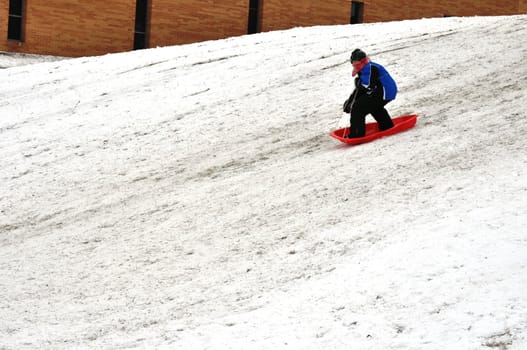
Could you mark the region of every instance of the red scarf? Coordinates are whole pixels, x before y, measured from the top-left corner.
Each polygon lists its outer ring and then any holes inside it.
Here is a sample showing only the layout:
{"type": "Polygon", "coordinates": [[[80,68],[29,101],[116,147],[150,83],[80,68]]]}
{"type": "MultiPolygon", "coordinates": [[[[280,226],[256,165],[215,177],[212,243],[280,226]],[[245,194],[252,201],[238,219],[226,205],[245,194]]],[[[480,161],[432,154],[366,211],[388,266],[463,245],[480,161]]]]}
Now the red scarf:
{"type": "Polygon", "coordinates": [[[353,68],[352,76],[354,76],[364,68],[370,61],[368,57],[366,57],[359,61],[354,61],[352,62],[353,68]]]}

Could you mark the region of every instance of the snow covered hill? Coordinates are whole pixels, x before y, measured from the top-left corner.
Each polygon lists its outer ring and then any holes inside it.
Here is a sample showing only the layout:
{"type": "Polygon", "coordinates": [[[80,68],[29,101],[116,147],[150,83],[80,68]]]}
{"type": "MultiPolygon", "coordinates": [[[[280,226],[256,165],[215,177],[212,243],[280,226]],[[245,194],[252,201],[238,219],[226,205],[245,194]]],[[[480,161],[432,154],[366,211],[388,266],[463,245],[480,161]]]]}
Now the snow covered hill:
{"type": "Polygon", "coordinates": [[[527,348],[527,51],[527,20],[525,16],[430,19],[376,24],[302,28],[182,46],[18,66],[0,70],[0,350],[39,349],[494,349],[523,350],[527,348]],[[393,116],[412,113],[421,115],[415,128],[402,134],[350,148],[328,137],[329,131],[348,123],[340,108],[352,89],[350,51],[358,46],[389,69],[399,84],[399,97],[387,107],[393,116]]]}

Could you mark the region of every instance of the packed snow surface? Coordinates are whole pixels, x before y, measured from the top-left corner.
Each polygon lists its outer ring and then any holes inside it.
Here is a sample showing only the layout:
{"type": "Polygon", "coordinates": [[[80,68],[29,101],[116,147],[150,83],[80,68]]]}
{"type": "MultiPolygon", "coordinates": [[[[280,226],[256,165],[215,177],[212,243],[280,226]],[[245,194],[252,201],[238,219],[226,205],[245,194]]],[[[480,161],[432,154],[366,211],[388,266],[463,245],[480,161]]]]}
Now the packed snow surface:
{"type": "Polygon", "coordinates": [[[16,60],[4,53],[0,58],[0,97],[0,350],[42,349],[401,349],[526,350],[527,342],[527,16],[522,16],[428,19],[377,24],[313,27],[119,54],[38,63],[16,60]],[[349,53],[358,46],[387,68],[399,84],[399,97],[387,106],[392,115],[420,114],[416,127],[403,133],[351,148],[327,136],[331,130],[348,125],[341,106],[353,89],[349,53]]]}

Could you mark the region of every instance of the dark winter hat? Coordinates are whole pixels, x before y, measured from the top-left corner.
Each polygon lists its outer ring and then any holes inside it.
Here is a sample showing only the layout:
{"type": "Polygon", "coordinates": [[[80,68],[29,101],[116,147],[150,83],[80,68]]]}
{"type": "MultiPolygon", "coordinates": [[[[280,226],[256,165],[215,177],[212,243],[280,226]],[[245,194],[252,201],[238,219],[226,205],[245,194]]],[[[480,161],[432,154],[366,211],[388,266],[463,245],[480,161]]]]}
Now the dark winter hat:
{"type": "Polygon", "coordinates": [[[355,61],[359,61],[363,59],[367,56],[366,53],[362,51],[363,50],[356,48],[352,53],[350,59],[351,62],[355,61]]]}

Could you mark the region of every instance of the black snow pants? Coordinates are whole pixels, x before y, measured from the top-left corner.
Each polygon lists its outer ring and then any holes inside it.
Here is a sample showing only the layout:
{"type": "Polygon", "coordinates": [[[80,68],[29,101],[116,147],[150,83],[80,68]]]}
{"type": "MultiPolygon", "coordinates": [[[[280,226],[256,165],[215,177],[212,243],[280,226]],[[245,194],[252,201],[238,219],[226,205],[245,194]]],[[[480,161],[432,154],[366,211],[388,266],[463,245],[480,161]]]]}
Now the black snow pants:
{"type": "Polygon", "coordinates": [[[352,138],[365,136],[365,120],[367,115],[371,114],[378,124],[379,131],[385,130],[394,126],[393,122],[388,112],[384,107],[389,101],[383,99],[382,89],[379,89],[371,95],[365,93],[361,94],[359,93],[350,111],[350,132],[348,137],[352,138]]]}

